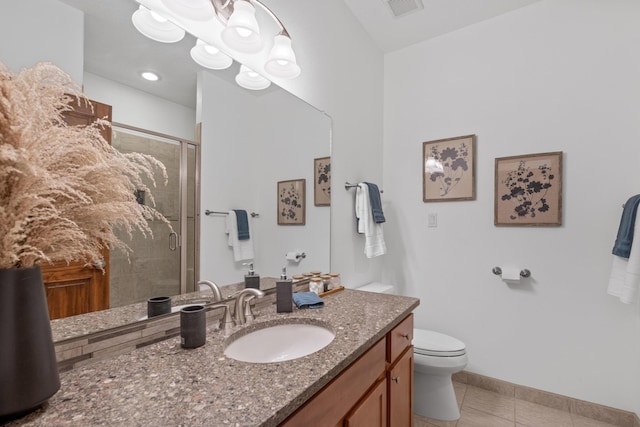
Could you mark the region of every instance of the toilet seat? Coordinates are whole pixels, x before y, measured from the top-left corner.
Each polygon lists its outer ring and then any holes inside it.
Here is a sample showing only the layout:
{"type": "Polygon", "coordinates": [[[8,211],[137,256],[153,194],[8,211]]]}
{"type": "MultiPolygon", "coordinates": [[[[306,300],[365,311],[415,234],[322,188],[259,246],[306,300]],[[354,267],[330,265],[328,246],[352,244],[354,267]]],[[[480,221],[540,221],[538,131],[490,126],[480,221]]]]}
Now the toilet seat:
{"type": "Polygon", "coordinates": [[[457,339],[444,334],[433,331],[418,329],[414,329],[413,341],[414,349],[414,353],[427,356],[442,357],[454,357],[466,354],[466,348],[464,343],[457,339]]]}

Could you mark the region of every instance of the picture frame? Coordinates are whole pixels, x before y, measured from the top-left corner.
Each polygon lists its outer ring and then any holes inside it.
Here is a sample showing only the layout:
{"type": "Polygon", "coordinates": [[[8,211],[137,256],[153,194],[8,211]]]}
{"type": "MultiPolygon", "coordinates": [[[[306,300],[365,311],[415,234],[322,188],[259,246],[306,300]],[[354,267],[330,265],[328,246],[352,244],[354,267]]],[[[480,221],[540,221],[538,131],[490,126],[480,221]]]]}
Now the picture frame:
{"type": "Polygon", "coordinates": [[[497,158],[495,160],[494,225],[499,226],[562,226],[563,152],[558,151],[497,158]]]}
{"type": "Polygon", "coordinates": [[[331,160],[330,155],[326,157],[316,158],[314,160],[314,206],[331,206],[331,160]]]}
{"type": "Polygon", "coordinates": [[[423,142],[423,178],[423,202],[459,201],[476,200],[476,134],[423,142]]]}
{"type": "Polygon", "coordinates": [[[305,225],[306,217],[306,179],[296,179],[294,180],[279,181],[277,184],[277,221],[278,225],[305,225]]]}

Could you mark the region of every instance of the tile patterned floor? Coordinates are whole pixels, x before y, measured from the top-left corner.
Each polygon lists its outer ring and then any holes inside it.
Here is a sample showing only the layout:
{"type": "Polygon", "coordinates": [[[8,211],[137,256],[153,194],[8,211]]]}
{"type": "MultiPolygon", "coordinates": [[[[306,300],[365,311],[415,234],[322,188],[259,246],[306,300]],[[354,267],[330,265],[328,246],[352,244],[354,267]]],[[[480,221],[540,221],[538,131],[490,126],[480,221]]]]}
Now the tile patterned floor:
{"type": "Polygon", "coordinates": [[[454,382],[454,386],[461,414],[460,420],[454,421],[439,421],[415,415],[413,427],[563,427],[615,427],[614,425],[601,422],[566,412],[500,394],[462,383],[454,382]]]}

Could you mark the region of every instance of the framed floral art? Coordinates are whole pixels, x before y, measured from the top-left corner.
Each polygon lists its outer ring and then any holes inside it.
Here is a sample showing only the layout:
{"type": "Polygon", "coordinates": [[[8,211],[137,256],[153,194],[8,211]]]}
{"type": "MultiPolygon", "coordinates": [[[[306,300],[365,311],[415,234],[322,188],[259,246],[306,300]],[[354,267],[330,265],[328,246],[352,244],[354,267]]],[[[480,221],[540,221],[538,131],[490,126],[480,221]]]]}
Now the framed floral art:
{"type": "Polygon", "coordinates": [[[476,160],[476,134],[457,137],[423,142],[423,202],[429,202],[475,200],[476,196],[475,168],[476,160]]]}
{"type": "Polygon", "coordinates": [[[330,157],[314,158],[314,206],[330,206],[331,202],[331,167],[330,157]]]}
{"type": "Polygon", "coordinates": [[[494,222],[496,226],[562,226],[562,174],[563,152],[551,152],[499,158],[495,158],[495,185],[494,208],[494,222]]]}
{"type": "Polygon", "coordinates": [[[305,225],[306,183],[305,179],[279,181],[277,184],[278,197],[277,202],[277,221],[278,225],[305,225]]]}

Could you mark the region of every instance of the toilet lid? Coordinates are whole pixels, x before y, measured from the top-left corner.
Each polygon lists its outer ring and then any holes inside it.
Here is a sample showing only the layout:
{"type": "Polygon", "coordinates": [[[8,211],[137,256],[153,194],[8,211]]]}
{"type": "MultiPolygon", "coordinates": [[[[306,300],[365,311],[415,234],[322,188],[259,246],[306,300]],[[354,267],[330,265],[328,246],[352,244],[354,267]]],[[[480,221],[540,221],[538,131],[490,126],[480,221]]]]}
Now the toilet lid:
{"type": "Polygon", "coordinates": [[[462,341],[444,334],[433,331],[418,329],[414,329],[413,344],[415,353],[425,355],[446,357],[459,356],[465,354],[465,345],[462,341]]]}

